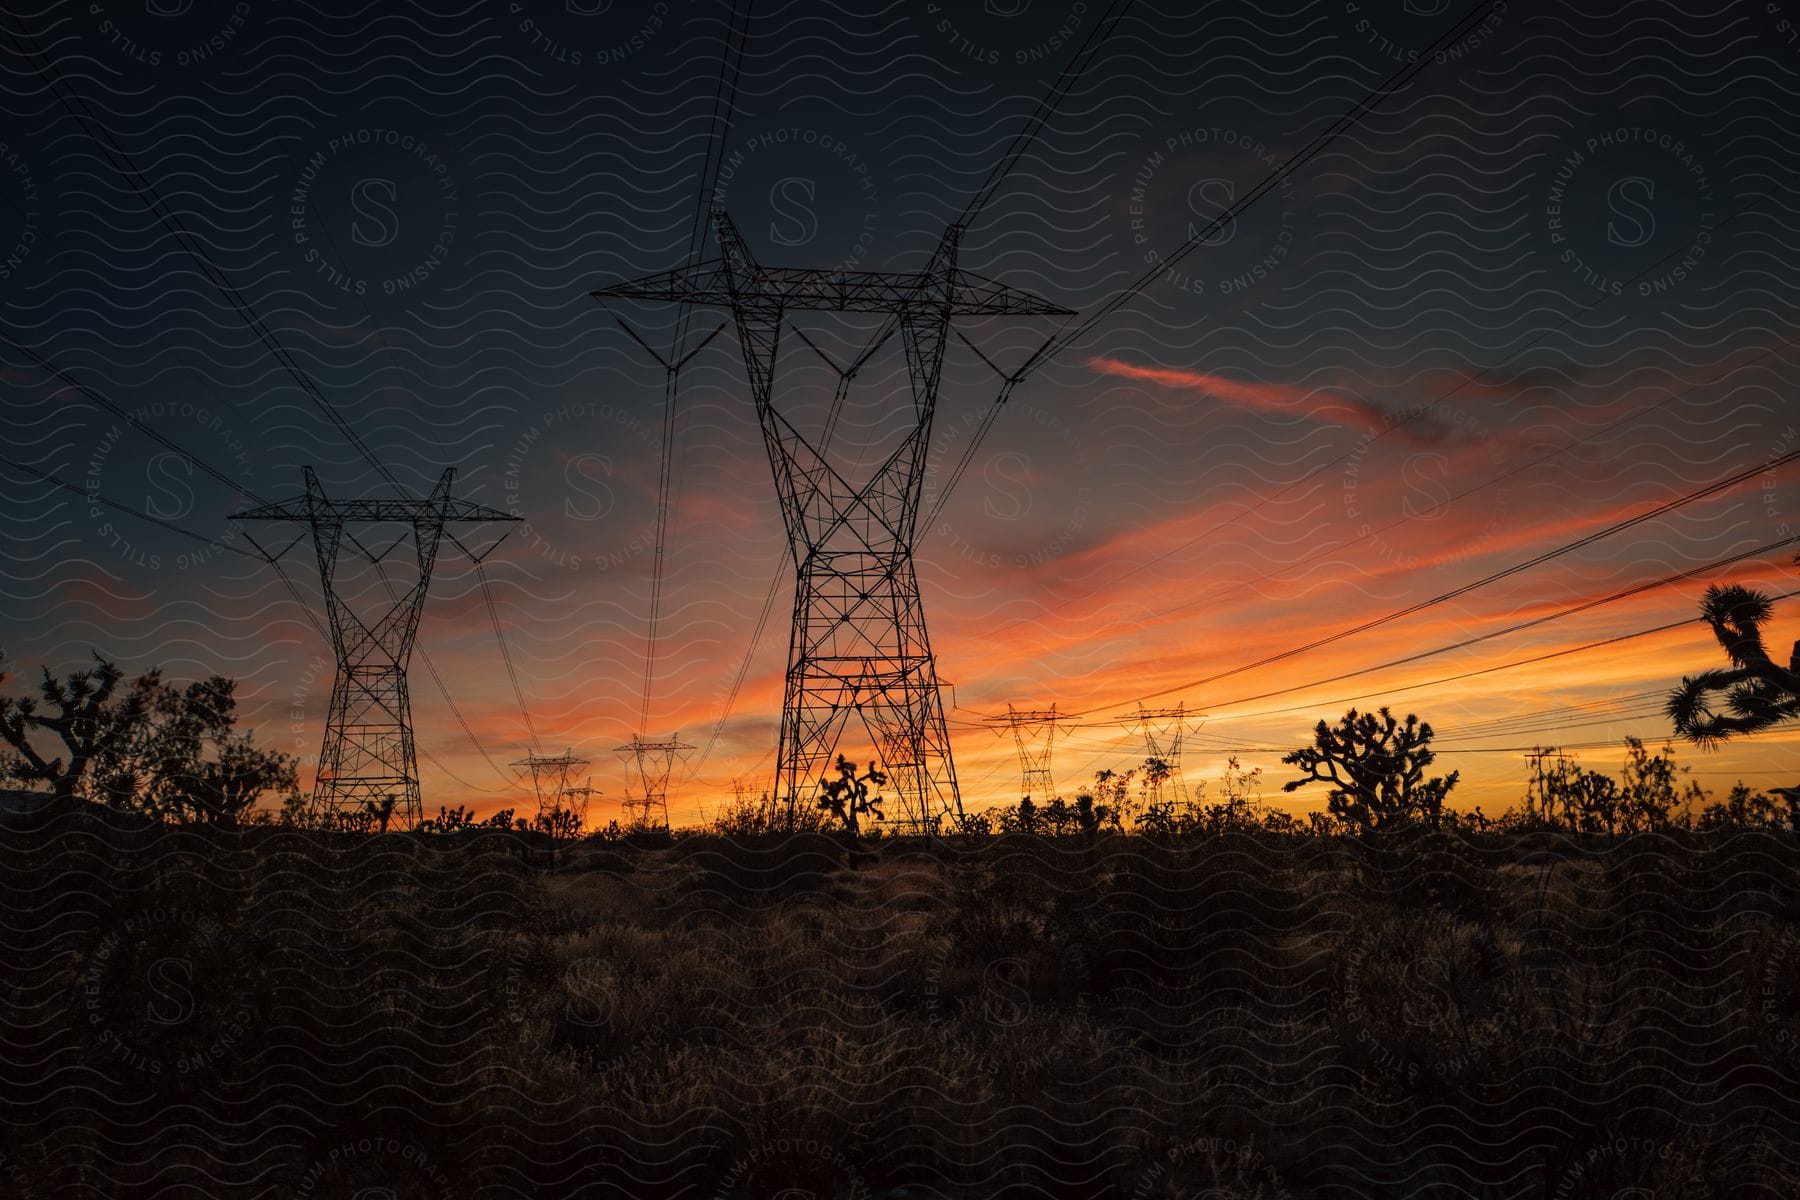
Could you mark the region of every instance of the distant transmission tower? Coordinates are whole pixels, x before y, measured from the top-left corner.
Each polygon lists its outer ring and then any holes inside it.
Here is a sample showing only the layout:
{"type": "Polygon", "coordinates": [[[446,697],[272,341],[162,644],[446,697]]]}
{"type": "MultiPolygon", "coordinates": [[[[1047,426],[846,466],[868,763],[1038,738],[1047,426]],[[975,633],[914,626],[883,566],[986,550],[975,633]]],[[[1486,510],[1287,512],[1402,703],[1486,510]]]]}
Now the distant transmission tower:
{"type": "Polygon", "coordinates": [[[604,793],[593,787],[590,776],[586,782],[580,785],[569,785],[564,790],[562,805],[565,812],[573,816],[576,830],[586,828],[591,798],[595,795],[604,793]]]}
{"type": "Polygon", "coordinates": [[[615,750],[629,765],[634,765],[640,788],[638,796],[632,796],[629,785],[622,806],[627,817],[627,830],[667,830],[669,826],[667,795],[669,779],[676,761],[681,754],[696,748],[675,738],[658,742],[646,741],[640,736],[615,750]]]}
{"type": "Polygon", "coordinates": [[[1056,794],[1051,771],[1051,757],[1059,720],[1055,705],[1045,710],[1016,710],[1009,703],[1006,715],[992,719],[1011,731],[1018,751],[1021,773],[1020,798],[1032,797],[1041,803],[1054,798],[1056,794]]]}
{"type": "MultiPolygon", "coordinates": [[[[686,268],[600,289],[593,296],[724,306],[732,311],[798,574],[777,761],[776,798],[790,807],[808,802],[820,778],[831,771],[850,716],[857,716],[891,777],[907,781],[897,789],[910,820],[962,815],[935,661],[930,647],[913,561],[928,445],[946,344],[953,316],[1069,315],[1065,309],[962,270],[956,262],[962,228],[950,226],[925,268],[917,274],[765,267],[756,262],[729,216],[714,210],[721,256],[686,268]],[[902,335],[910,382],[910,428],[860,487],[826,457],[823,443],[807,439],[775,404],[775,370],[783,325],[796,310],[889,314],[902,335]]],[[[854,371],[838,370],[845,385],[854,371]]]]}
{"type": "Polygon", "coordinates": [[[539,823],[551,814],[561,810],[570,812],[574,792],[581,791],[581,813],[585,817],[587,795],[592,792],[592,788],[579,788],[571,783],[571,775],[577,767],[588,765],[590,760],[578,757],[566,750],[563,756],[540,756],[533,750],[524,759],[513,762],[512,767],[529,769],[537,802],[539,823]]]}
{"type": "Polygon", "coordinates": [[[1181,768],[1181,759],[1184,735],[1191,731],[1189,723],[1205,715],[1190,712],[1184,704],[1168,708],[1149,709],[1140,704],[1137,712],[1121,718],[1138,728],[1144,736],[1147,758],[1159,761],[1168,769],[1166,779],[1150,782],[1148,800],[1154,804],[1169,799],[1184,809],[1191,801],[1181,768]]]}
{"type": "MultiPolygon", "coordinates": [[[[377,811],[391,812],[401,828],[412,828],[422,816],[422,808],[406,673],[438,549],[448,523],[518,522],[518,517],[449,495],[455,469],[446,469],[427,499],[330,501],[310,466],[304,468],[305,495],[241,512],[231,519],[291,522],[309,526],[316,552],[336,665],[313,801],[314,811],[331,818],[377,811]],[[337,575],[339,552],[346,540],[378,569],[383,559],[409,537],[404,532],[378,554],[363,543],[380,526],[410,526],[417,559],[417,580],[403,592],[386,585],[388,603],[362,615],[339,590],[337,575]],[[350,526],[368,526],[360,539],[350,526]]],[[[279,558],[303,533],[270,559],[279,558]]]]}

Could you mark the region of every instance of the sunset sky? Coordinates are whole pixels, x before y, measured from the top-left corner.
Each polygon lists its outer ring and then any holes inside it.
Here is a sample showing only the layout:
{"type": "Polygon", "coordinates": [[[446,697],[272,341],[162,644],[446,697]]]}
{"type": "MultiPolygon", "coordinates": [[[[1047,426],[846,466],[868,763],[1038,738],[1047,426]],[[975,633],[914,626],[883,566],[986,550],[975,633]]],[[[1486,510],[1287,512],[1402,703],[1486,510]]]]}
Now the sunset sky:
{"type": "MultiPolygon", "coordinates": [[[[1567,746],[1587,765],[1616,771],[1626,735],[1667,739],[1663,700],[1681,676],[1725,662],[1696,605],[1710,581],[1800,592],[1800,462],[1758,469],[1800,448],[1799,228],[1789,153],[1800,51],[1790,22],[1747,0],[1699,16],[1628,6],[1610,21],[1549,11],[1501,13],[1017,389],[944,505],[938,499],[1000,385],[994,369],[959,339],[945,361],[917,565],[967,809],[1018,800],[1019,759],[988,720],[1012,706],[1070,713],[1052,764],[1062,792],[1145,757],[1127,715],[1141,703],[1204,712],[1183,754],[1188,782],[1215,781],[1228,755],[1264,770],[1265,797],[1295,811],[1324,807],[1323,792],[1281,796],[1281,754],[1352,705],[1415,712],[1438,730],[1439,772],[1462,772],[1453,802],[1495,813],[1521,798],[1530,746],[1567,746]],[[1537,563],[1539,557],[1743,471],[1741,484],[1537,563]],[[1352,636],[1331,636],[1523,564],[1526,569],[1352,636]]],[[[590,757],[599,822],[616,815],[628,780],[615,748],[639,733],[695,744],[669,794],[677,824],[715,811],[737,780],[760,792],[773,773],[794,575],[729,313],[695,310],[687,345],[728,324],[681,373],[655,670],[641,721],[663,430],[663,371],[617,321],[667,353],[675,308],[590,299],[592,288],[681,265],[701,184],[729,6],[621,0],[529,19],[493,3],[454,16],[383,4],[344,17],[298,5],[192,4],[173,16],[56,5],[25,20],[46,54],[383,466],[419,493],[454,465],[460,495],[525,518],[486,565],[538,749],[590,757]]],[[[281,366],[12,45],[0,44],[7,82],[0,150],[0,326],[242,487],[236,495],[2,344],[6,458],[218,541],[189,540],[4,465],[0,638],[13,692],[42,665],[66,672],[97,649],[132,671],[234,675],[258,737],[316,764],[332,670],[310,544],[288,551],[283,585],[228,514],[297,492],[309,463],[334,496],[388,496],[380,475],[281,366]]],[[[964,267],[1089,313],[1336,120],[1463,11],[1463,6],[1259,4],[1135,6],[966,234],[964,267]]],[[[766,264],[901,270],[918,268],[1048,89],[1104,4],[759,5],[715,194],[766,264]]],[[[470,561],[446,541],[425,609],[411,685],[426,806],[528,807],[515,761],[533,746],[470,561]]],[[[1800,729],[1680,757],[1708,789],[1800,784],[1800,729]]],[[[832,445],[854,466],[888,435],[905,364],[890,342],[857,378],[832,445]]],[[[795,338],[780,360],[779,405],[817,429],[831,400],[832,374],[795,338]]],[[[1003,370],[1024,361],[1059,318],[963,321],[960,332],[1003,370]]],[[[803,314],[798,321],[824,352],[846,362],[879,321],[803,314]]],[[[1800,596],[1778,602],[1769,644],[1783,659],[1800,631],[1800,596]]]]}

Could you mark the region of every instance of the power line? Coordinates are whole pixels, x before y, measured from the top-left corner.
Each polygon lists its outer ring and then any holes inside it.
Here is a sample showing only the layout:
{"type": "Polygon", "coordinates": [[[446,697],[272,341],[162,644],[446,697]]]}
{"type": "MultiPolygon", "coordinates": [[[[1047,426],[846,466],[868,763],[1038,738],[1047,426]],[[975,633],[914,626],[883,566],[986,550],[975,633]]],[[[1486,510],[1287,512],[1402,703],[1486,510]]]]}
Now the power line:
{"type": "Polygon", "coordinates": [[[1727,556],[1706,564],[1632,586],[1596,599],[1572,606],[1544,616],[1390,661],[1298,685],[1269,691],[1218,703],[1214,708],[1255,701],[1361,676],[1432,657],[1589,610],[1677,582],[1778,549],[1800,543],[1800,535],[1795,535],[1743,552],[1727,556]]]}
{"type": "Polygon", "coordinates": [[[503,633],[497,608],[487,576],[481,565],[477,563],[475,568],[479,585],[502,658],[503,664],[525,724],[531,750],[535,753],[538,745],[538,738],[527,708],[519,677],[514,665],[503,633]]]}
{"type": "Polygon", "coordinates": [[[989,174],[954,223],[967,227],[987,204],[1033,140],[1038,136],[1062,100],[1074,86],[1129,10],[1134,0],[1124,0],[1115,14],[1112,9],[1119,0],[1113,0],[1108,9],[1090,28],[1088,35],[1070,58],[1006,151],[990,170],[989,174]]]}
{"type": "MultiPolygon", "coordinates": [[[[1578,645],[1455,674],[1367,693],[1281,709],[1243,714],[1232,714],[1212,718],[1216,721],[1248,720],[1308,711],[1320,706],[1353,703],[1395,693],[1433,687],[1552,660],[1698,624],[1704,623],[1704,617],[1690,617],[1684,619],[1578,645]]],[[[1780,600],[1800,595],[1800,591],[1780,593],[1773,599],[1780,600]]],[[[1220,707],[1228,707],[1232,701],[1220,707]]]]}
{"type": "MultiPolygon", "coordinates": [[[[1568,326],[1575,317],[1594,311],[1612,295],[1602,291],[1596,298],[1554,326],[1543,329],[1527,341],[1520,342],[1499,361],[1469,374],[1428,402],[1407,409],[1403,415],[1349,449],[1304,473],[1272,494],[1261,497],[1177,545],[1139,563],[1110,580],[1104,589],[1096,589],[1065,599],[1034,617],[1017,619],[993,631],[993,638],[1111,589],[1267,507],[1331,469],[1429,413],[1467,387],[1510,365],[1521,355],[1568,326]]],[[[1626,413],[1613,421],[1526,462],[1451,495],[1446,503],[1454,503],[1560,456],[1659,410],[1692,393],[1690,389],[1673,394],[1654,404],[1626,413]]],[[[1143,616],[1113,622],[1108,628],[1164,617],[1200,606],[1234,588],[1281,576],[1302,564],[1298,562],[1274,568],[1244,583],[1224,584],[1193,601],[1143,616]]],[[[1420,518],[1421,514],[1411,513],[1329,549],[1341,552],[1420,518]]],[[[1723,228],[1761,206],[1769,197],[1762,195],[1721,221],[1716,228],[1723,228]]],[[[1629,285],[1686,250],[1683,245],[1624,281],[1629,285]]]]}
{"type": "Polygon", "coordinates": [[[1583,715],[1592,716],[1618,710],[1637,707],[1650,698],[1666,696],[1666,689],[1659,688],[1594,701],[1584,704],[1567,704],[1548,710],[1514,715],[1459,725],[1455,728],[1459,736],[1467,736],[1479,733],[1486,734],[1523,724],[1535,724],[1565,716],[1583,715]]]}
{"type": "MultiPolygon", "coordinates": [[[[276,559],[241,548],[144,512],[95,492],[89,491],[47,472],[1,455],[0,463],[64,490],[71,492],[90,503],[96,503],[210,546],[216,546],[272,566],[282,584],[299,607],[303,616],[321,638],[329,640],[329,634],[276,559]]],[[[420,658],[450,711],[473,745],[494,770],[505,779],[510,779],[491,758],[449,693],[425,652],[420,650],[420,658]]]]}
{"type": "Polygon", "coordinates": [[[194,456],[176,443],[94,389],[85,384],[32,347],[21,342],[4,328],[0,326],[0,340],[27,358],[35,365],[92,403],[110,412],[136,430],[178,456],[194,468],[210,476],[235,493],[263,502],[251,488],[194,456]]]}
{"type": "MultiPolygon", "coordinates": [[[[55,487],[68,491],[88,502],[98,504],[218,549],[225,550],[262,562],[266,561],[261,555],[156,516],[121,502],[113,500],[98,492],[76,485],[28,464],[0,455],[0,463],[55,487]]],[[[304,610],[316,629],[323,630],[309,610],[304,610]]]]}
{"type": "MultiPolygon", "coordinates": [[[[1599,530],[1445,592],[1290,649],[1197,680],[1159,691],[1144,699],[1201,686],[1279,662],[1387,624],[1464,595],[1563,556],[1602,539],[1657,518],[1693,502],[1723,492],[1751,478],[1800,459],[1800,450],[1794,450],[1743,470],[1630,517],[1612,523],[1599,530]]],[[[1742,365],[1747,366],[1773,353],[1773,346],[1742,365]]]]}
{"type": "MultiPolygon", "coordinates": [[[[7,31],[11,41],[82,130],[145,203],[148,208],[271,354],[344,437],[390,486],[406,498],[411,494],[387,469],[290,353],[221,268],[212,262],[203,244],[193,235],[78,92],[63,79],[51,61],[34,49],[21,17],[16,17],[18,32],[7,31]]],[[[472,743],[495,770],[504,776],[463,717],[426,653],[420,648],[420,659],[472,743]]],[[[65,373],[9,336],[5,339],[67,382],[65,373]]],[[[209,467],[206,472],[255,499],[255,494],[209,467]]],[[[78,389],[112,411],[122,411],[76,383],[78,389]]],[[[301,599],[273,559],[269,560],[297,600],[301,599]]],[[[392,595],[391,585],[377,563],[377,572],[392,595]]],[[[198,457],[176,450],[198,466],[198,457]]],[[[159,435],[151,434],[164,444],[172,445],[159,435]]],[[[145,428],[133,419],[134,427],[145,428]]]]}
{"type": "MultiPolygon", "coordinates": [[[[1133,283],[1092,313],[1069,336],[1058,339],[1058,348],[1076,341],[1203,244],[1245,208],[1281,184],[1294,170],[1311,160],[1339,136],[1358,124],[1376,105],[1431,66],[1439,50],[1461,39],[1488,11],[1500,6],[1496,0],[1479,0],[1462,19],[1420,52],[1416,59],[1401,67],[1283,164],[1248,193],[1169,254],[1160,257],[1133,283]]],[[[1056,351],[1047,349],[1039,354],[1045,359],[1056,351]]]]}
{"type": "MultiPolygon", "coordinates": [[[[1073,87],[1095,58],[1135,0],[1124,0],[1115,15],[1113,8],[1120,0],[1112,0],[1105,15],[1096,21],[1010,145],[955,222],[965,226],[974,220],[1073,87]]],[[[840,368],[795,325],[794,331],[839,376],[820,440],[820,454],[829,446],[850,387],[860,369],[898,327],[898,316],[889,316],[847,369],[840,368]]],[[[738,672],[704,750],[688,775],[691,779],[710,755],[732,710],[765,627],[786,568],[778,565],[738,672]]],[[[647,672],[645,709],[648,705],[648,676],[647,672]]]]}
{"type": "MultiPolygon", "coordinates": [[[[648,729],[657,653],[666,542],[670,524],[675,466],[676,417],[681,369],[688,356],[684,352],[694,306],[684,303],[678,309],[674,336],[665,366],[664,416],[659,467],[657,515],[651,565],[651,584],[639,729],[648,729]]],[[[738,5],[735,0],[722,55],[709,126],[709,136],[690,234],[687,268],[698,262],[705,238],[705,222],[729,134],[747,41],[753,0],[745,0],[742,31],[738,30],[738,5]],[[728,71],[730,76],[729,94],[725,88],[728,71]]]]}
{"type": "Polygon", "coordinates": [[[320,390],[220,267],[211,261],[202,244],[189,230],[78,92],[60,74],[53,63],[33,47],[21,17],[15,17],[19,32],[7,34],[65,110],[145,203],[151,212],[200,269],[202,276],[212,283],[270,353],[348,441],[390,485],[404,497],[411,495],[375,456],[327,396],[320,390]]]}
{"type": "Polygon", "coordinates": [[[1497,1],[1480,0],[1462,19],[1390,76],[1243,196],[1171,252],[1157,257],[1148,271],[1100,307],[1070,333],[1065,333],[1067,322],[1013,373],[990,405],[969,444],[926,519],[927,528],[933,524],[1013,390],[1023,380],[1115,312],[1262,197],[1356,124],[1380,101],[1407,84],[1434,61],[1437,51],[1459,40],[1497,1]]]}

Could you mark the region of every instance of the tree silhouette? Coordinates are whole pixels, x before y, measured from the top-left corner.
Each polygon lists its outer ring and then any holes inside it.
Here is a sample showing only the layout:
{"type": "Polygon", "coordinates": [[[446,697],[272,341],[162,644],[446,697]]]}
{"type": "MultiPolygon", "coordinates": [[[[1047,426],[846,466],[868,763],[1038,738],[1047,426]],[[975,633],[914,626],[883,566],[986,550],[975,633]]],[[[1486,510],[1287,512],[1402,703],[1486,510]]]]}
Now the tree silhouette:
{"type": "Polygon", "coordinates": [[[1563,810],[1563,820],[1572,831],[1617,833],[1625,810],[1625,801],[1618,784],[1613,778],[1598,771],[1572,769],[1559,775],[1553,793],[1563,810]]]}
{"type": "Polygon", "coordinates": [[[1314,729],[1314,744],[1285,754],[1281,762],[1302,768],[1307,774],[1282,786],[1285,793],[1315,782],[1330,783],[1328,810],[1341,822],[1367,832],[1421,818],[1434,828],[1440,823],[1443,800],[1459,779],[1460,772],[1427,780],[1423,774],[1436,755],[1428,746],[1434,734],[1431,726],[1409,713],[1401,723],[1383,706],[1376,715],[1349,710],[1335,728],[1320,720],[1314,729]]]}
{"type": "Polygon", "coordinates": [[[1667,701],[1667,711],[1678,734],[1704,747],[1713,747],[1733,737],[1758,732],[1800,716],[1800,640],[1795,643],[1786,667],[1774,662],[1764,646],[1762,628],[1772,617],[1773,602],[1767,595],[1739,585],[1712,585],[1704,594],[1700,610],[1732,665],[1684,677],[1667,701]],[[1722,705],[1724,712],[1715,711],[1715,705],[1722,705]]]}
{"type": "Polygon", "coordinates": [[[94,761],[108,757],[138,733],[153,708],[161,677],[156,670],[138,678],[123,696],[117,694],[124,675],[116,665],[95,655],[96,666],[72,673],[59,682],[46,667],[39,687],[44,703],[57,709],[55,715],[40,715],[36,698],[0,696],[0,732],[16,754],[8,763],[9,774],[23,782],[48,784],[54,794],[65,799],[79,795],[94,761]],[[58,736],[68,753],[67,761],[60,755],[46,758],[30,743],[33,731],[42,731],[58,736]]]}
{"type": "Polygon", "coordinates": [[[557,805],[539,814],[535,819],[535,828],[547,834],[552,841],[572,841],[578,837],[582,831],[583,821],[581,814],[565,806],[557,805]]]}
{"type": "Polygon", "coordinates": [[[440,807],[438,817],[421,820],[416,827],[418,833],[453,833],[478,827],[473,811],[459,805],[453,808],[440,807]]]}
{"type": "Polygon", "coordinates": [[[1768,794],[1753,790],[1740,780],[1729,791],[1725,801],[1706,806],[1698,817],[1697,826],[1702,829],[1775,829],[1788,828],[1800,833],[1800,803],[1791,795],[1783,796],[1780,800],[1768,794]]]}
{"type": "Polygon", "coordinates": [[[872,765],[866,774],[858,776],[856,765],[840,754],[835,764],[840,777],[834,781],[821,776],[819,807],[839,818],[854,838],[859,832],[862,815],[872,815],[877,822],[883,820],[879,794],[872,794],[870,785],[881,786],[887,782],[887,776],[872,765]]]}
{"type": "Polygon", "coordinates": [[[266,790],[296,787],[295,764],[289,755],[256,747],[252,734],[236,731],[235,681],[216,675],[181,689],[164,683],[158,670],[147,671],[121,690],[124,675],[115,664],[95,654],[95,665],[59,680],[46,668],[39,684],[43,705],[55,709],[54,715],[40,711],[38,699],[0,696],[0,735],[12,748],[6,772],[25,782],[47,784],[60,799],[82,798],[182,823],[237,824],[266,790]],[[55,734],[68,754],[47,756],[32,743],[34,733],[55,734]]]}

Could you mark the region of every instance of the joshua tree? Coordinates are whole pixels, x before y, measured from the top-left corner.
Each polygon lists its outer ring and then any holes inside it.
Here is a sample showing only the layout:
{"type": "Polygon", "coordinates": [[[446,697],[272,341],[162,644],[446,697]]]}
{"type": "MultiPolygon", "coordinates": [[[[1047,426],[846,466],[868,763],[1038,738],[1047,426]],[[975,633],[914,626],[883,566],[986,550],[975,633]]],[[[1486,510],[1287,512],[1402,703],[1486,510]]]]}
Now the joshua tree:
{"type": "Polygon", "coordinates": [[[39,714],[37,699],[0,696],[0,732],[15,753],[9,772],[25,783],[46,783],[55,795],[66,798],[80,794],[95,764],[117,756],[142,730],[154,709],[161,677],[154,671],[137,679],[122,696],[116,696],[124,675],[116,665],[95,655],[96,665],[58,680],[45,667],[39,687],[44,703],[56,709],[55,715],[39,714]],[[30,742],[34,730],[53,734],[61,741],[69,756],[44,757],[30,742]]]}
{"type": "Polygon", "coordinates": [[[1435,828],[1440,820],[1443,801],[1459,779],[1459,772],[1427,780],[1423,773],[1436,757],[1428,745],[1434,735],[1431,726],[1409,713],[1401,723],[1383,706],[1376,715],[1350,710],[1335,728],[1321,720],[1314,729],[1314,745],[1287,753],[1281,762],[1302,768],[1307,774],[1282,786],[1287,793],[1313,782],[1330,783],[1329,810],[1339,821],[1367,832],[1421,818],[1435,828]]]}
{"type": "Polygon", "coordinates": [[[438,817],[425,819],[419,822],[416,828],[419,833],[453,833],[478,827],[473,812],[460,805],[453,808],[440,807],[438,817]]]}
{"type": "Polygon", "coordinates": [[[856,765],[840,754],[835,765],[840,777],[834,781],[821,776],[819,808],[837,816],[854,838],[859,833],[861,817],[866,813],[878,821],[883,820],[879,794],[871,792],[870,784],[878,788],[887,782],[887,776],[872,765],[866,774],[858,776],[856,765]]]}
{"type": "Polygon", "coordinates": [[[1713,747],[1733,737],[1758,732],[1800,716],[1800,641],[1796,642],[1785,667],[1774,661],[1764,647],[1762,628],[1772,616],[1773,601],[1764,594],[1739,585],[1708,587],[1701,604],[1702,614],[1733,666],[1708,670],[1684,678],[1666,702],[1676,733],[1704,747],[1713,747]],[[1722,704],[1725,712],[1714,712],[1714,704],[1722,704]]]}
{"type": "Polygon", "coordinates": [[[61,799],[82,798],[183,823],[237,824],[267,789],[295,789],[295,765],[288,755],[256,746],[250,733],[236,731],[235,681],[218,675],[180,688],[165,683],[155,669],[122,686],[124,675],[116,665],[95,654],[95,665],[59,680],[46,668],[38,685],[44,712],[38,698],[0,697],[0,736],[13,749],[6,771],[25,782],[46,784],[61,799]],[[54,735],[68,756],[41,751],[31,740],[38,734],[54,735]]]}
{"type": "Polygon", "coordinates": [[[572,841],[580,835],[583,824],[583,819],[580,813],[566,807],[559,805],[537,815],[534,827],[547,834],[552,841],[572,841]]]}

